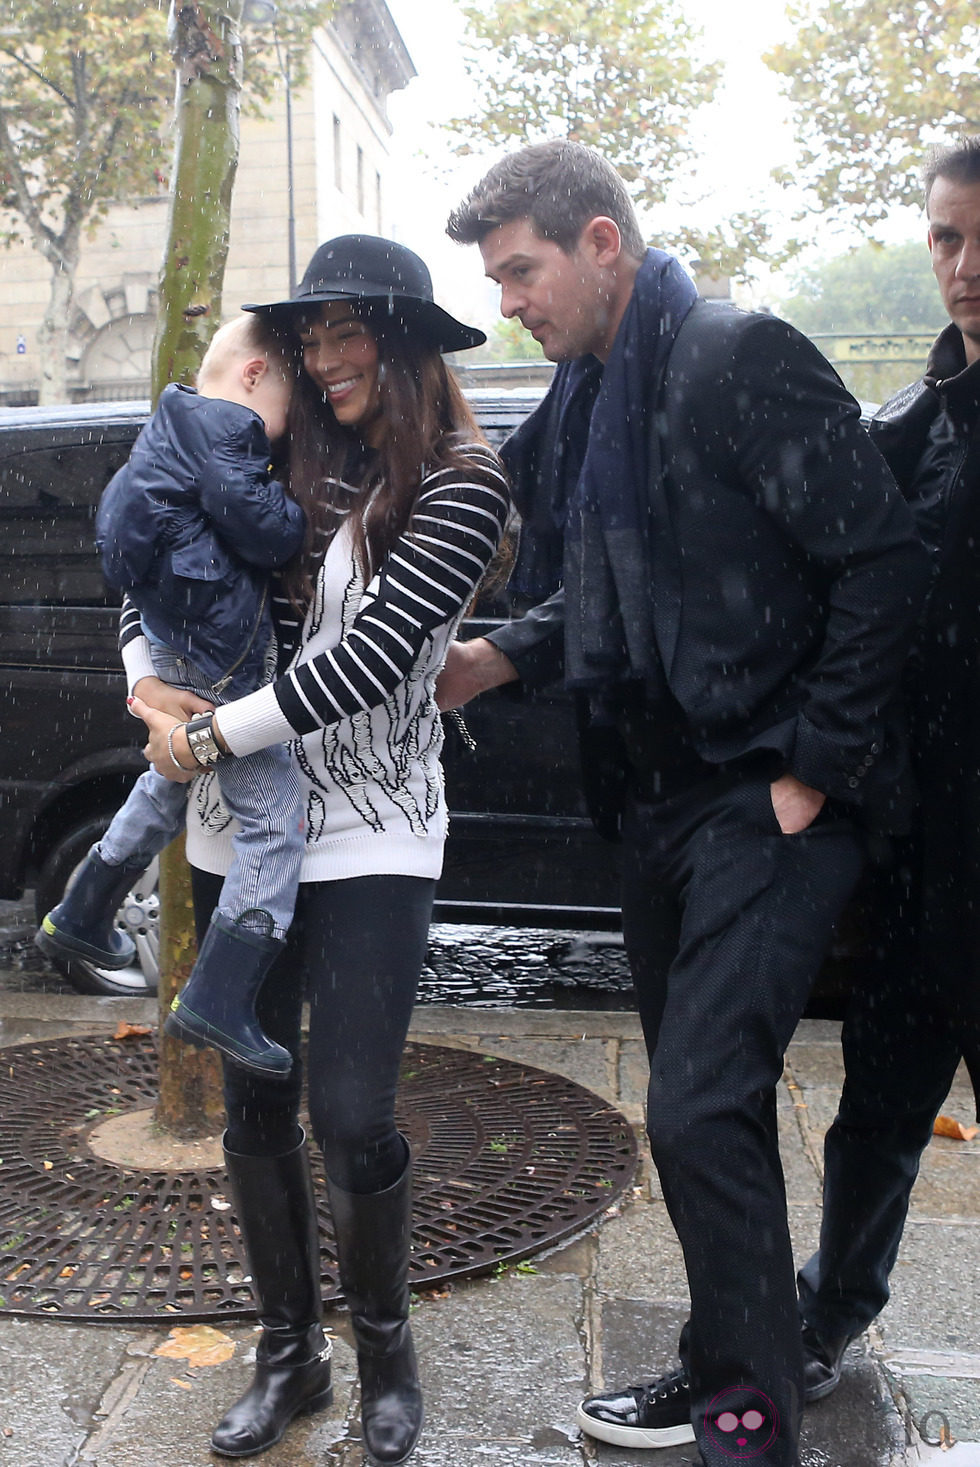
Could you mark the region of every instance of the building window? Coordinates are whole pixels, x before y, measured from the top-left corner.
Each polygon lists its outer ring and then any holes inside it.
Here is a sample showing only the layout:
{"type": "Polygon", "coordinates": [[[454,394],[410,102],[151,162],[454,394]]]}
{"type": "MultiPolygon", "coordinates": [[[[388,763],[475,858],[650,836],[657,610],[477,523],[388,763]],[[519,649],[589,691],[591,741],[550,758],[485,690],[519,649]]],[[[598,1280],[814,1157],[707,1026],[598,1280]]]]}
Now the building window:
{"type": "Polygon", "coordinates": [[[356,177],[357,197],[357,206],[359,214],[364,218],[365,212],[364,165],[364,155],[362,147],[358,144],[357,151],[357,173],[356,177]]]}
{"type": "Polygon", "coordinates": [[[334,184],[338,191],[342,191],[341,142],[341,122],[339,117],[334,113],[333,118],[333,164],[334,184]]]}
{"type": "Polygon", "coordinates": [[[382,184],[380,171],[375,173],[375,181],[376,217],[376,228],[379,235],[384,234],[383,222],[382,199],[382,184]]]}

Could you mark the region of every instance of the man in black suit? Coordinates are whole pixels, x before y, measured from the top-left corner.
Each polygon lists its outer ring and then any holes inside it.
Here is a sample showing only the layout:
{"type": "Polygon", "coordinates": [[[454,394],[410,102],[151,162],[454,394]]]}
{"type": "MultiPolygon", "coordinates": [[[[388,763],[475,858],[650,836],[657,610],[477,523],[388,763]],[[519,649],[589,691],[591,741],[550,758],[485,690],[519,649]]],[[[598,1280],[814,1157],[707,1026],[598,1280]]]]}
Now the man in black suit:
{"type": "Polygon", "coordinates": [[[702,301],[674,259],[644,247],[627,191],[615,170],[588,148],[557,141],[512,153],[486,176],[449,220],[452,238],[478,244],[506,317],[517,317],[559,367],[545,401],[513,438],[507,454],[525,530],[517,568],[518,588],[549,598],[519,622],[453,649],[438,694],[448,708],[489,687],[552,676],[559,665],[583,708],[585,770],[601,827],[618,830],[626,847],[623,925],[650,1062],[647,1130],[669,1212],[684,1251],[692,1304],[681,1342],[681,1372],[585,1401],[578,1420],[589,1435],[624,1446],[654,1447],[694,1440],[707,1467],[729,1467],[734,1452],[773,1467],[797,1467],[804,1370],[774,1106],[783,1057],[840,912],[864,864],[865,829],[902,828],[909,799],[895,690],[925,586],[928,564],[907,508],[859,422],[859,409],[820,354],[785,322],[702,301]]]}
{"type": "Polygon", "coordinates": [[[950,323],[935,341],[923,376],[883,406],[869,430],[909,502],[935,563],[935,577],[905,679],[915,775],[921,798],[910,837],[898,846],[897,859],[867,886],[865,928],[877,938],[871,961],[849,1004],[843,1030],[845,1081],[839,1112],[825,1140],[824,1204],[819,1251],[801,1269],[799,1280],[808,1394],[819,1399],[837,1388],[844,1349],[885,1306],[919,1162],[962,1056],[967,1064],[980,1114],[980,752],[980,561],[980,135],[932,151],[924,170],[929,250],[950,323]]]}

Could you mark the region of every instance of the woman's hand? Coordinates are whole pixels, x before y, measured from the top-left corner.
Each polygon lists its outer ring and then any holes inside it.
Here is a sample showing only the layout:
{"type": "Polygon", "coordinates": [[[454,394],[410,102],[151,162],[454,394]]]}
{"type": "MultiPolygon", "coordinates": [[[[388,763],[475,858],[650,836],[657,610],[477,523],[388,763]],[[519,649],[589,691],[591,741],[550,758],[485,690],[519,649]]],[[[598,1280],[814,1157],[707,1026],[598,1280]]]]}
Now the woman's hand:
{"type": "MultiPolygon", "coordinates": [[[[128,699],[128,708],[133,715],[142,719],[149,730],[148,740],[143,750],[144,756],[160,775],[173,782],[188,783],[201,771],[190,751],[183,725],[183,719],[176,723],[171,713],[163,712],[147,704],[139,696],[128,699]],[[171,757],[171,748],[174,757],[182,767],[178,769],[171,757]],[[172,738],[168,747],[168,737],[172,732],[172,738]]],[[[141,684],[148,680],[140,679],[141,684]]]]}
{"type": "Polygon", "coordinates": [[[197,714],[213,711],[214,705],[195,693],[177,688],[154,676],[146,676],[139,679],[132,690],[139,698],[141,702],[151,708],[170,715],[172,720],[186,721],[197,714]]]}

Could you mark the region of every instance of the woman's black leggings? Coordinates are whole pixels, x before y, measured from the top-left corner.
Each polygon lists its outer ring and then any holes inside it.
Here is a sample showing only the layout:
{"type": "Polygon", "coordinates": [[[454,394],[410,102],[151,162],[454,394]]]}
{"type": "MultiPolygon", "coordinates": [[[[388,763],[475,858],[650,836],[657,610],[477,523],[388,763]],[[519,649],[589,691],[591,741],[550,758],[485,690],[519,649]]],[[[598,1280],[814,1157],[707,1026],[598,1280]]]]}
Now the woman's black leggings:
{"type": "MultiPolygon", "coordinates": [[[[394,1106],[401,1059],[424,958],[435,889],[434,880],[408,876],[379,875],[300,885],[296,911],[285,948],[264,982],[256,1009],[264,1031],[292,1052],[294,1065],[287,1079],[262,1078],[226,1061],[224,1068],[224,1092],[228,1126],[225,1143],[230,1151],[254,1155],[279,1155],[295,1146],[302,1079],[299,1051],[302,1001],[309,998],[308,1101],[313,1134],[323,1151],[327,1175],[344,1190],[360,1194],[383,1190],[394,1183],[404,1170],[404,1145],[395,1127],[394,1106]]],[[[193,893],[199,936],[205,931],[221,887],[221,877],[193,870],[193,893]]]]}

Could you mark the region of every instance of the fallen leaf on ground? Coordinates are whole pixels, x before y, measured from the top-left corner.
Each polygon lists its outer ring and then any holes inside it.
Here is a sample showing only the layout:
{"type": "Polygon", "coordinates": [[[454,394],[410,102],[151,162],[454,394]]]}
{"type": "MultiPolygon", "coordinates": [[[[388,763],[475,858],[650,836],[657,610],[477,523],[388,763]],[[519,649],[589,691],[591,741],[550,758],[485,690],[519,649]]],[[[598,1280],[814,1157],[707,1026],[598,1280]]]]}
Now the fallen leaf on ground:
{"type": "Polygon", "coordinates": [[[936,1119],[933,1129],[934,1134],[957,1140],[969,1141],[976,1137],[980,1129],[976,1126],[965,1126],[954,1118],[944,1115],[939,1115],[936,1119]]]}
{"type": "Polygon", "coordinates": [[[144,1037],[152,1032],[149,1026],[134,1024],[124,1021],[120,1021],[112,1038],[117,1041],[144,1037]]]}
{"type": "Polygon", "coordinates": [[[171,1330],[166,1341],[154,1351],[155,1356],[174,1359],[186,1358],[190,1367],[220,1364],[232,1357],[234,1353],[234,1343],[229,1336],[210,1326],[202,1325],[171,1330]]]}

